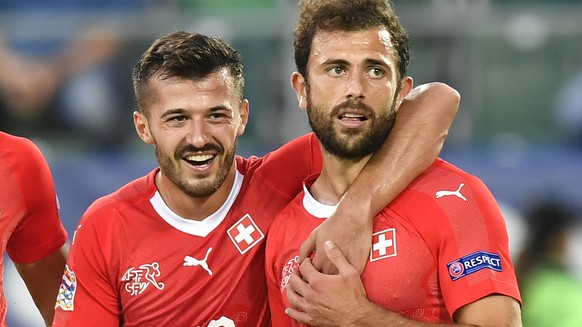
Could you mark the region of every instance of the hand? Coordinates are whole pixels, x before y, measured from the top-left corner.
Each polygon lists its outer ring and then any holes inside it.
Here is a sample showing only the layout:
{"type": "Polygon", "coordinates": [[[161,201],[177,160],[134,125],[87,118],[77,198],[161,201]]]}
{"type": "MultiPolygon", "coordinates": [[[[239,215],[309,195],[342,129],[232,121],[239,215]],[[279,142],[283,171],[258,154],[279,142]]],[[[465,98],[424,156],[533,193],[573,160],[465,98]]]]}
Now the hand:
{"type": "Polygon", "coordinates": [[[300,248],[299,259],[301,263],[305,258],[309,258],[315,252],[312,265],[318,270],[327,274],[337,274],[337,269],[323,253],[324,242],[332,240],[341,251],[349,263],[361,274],[366,265],[370,253],[372,234],[372,227],[373,219],[369,213],[365,212],[352,212],[351,208],[356,208],[356,206],[343,206],[343,210],[340,215],[341,203],[335,215],[325,220],[322,224],[312,231],[310,235],[302,244],[300,248]],[[366,215],[367,219],[362,219],[362,215],[366,215]]]}
{"type": "Polygon", "coordinates": [[[299,272],[294,272],[287,287],[287,297],[292,308],[286,309],[286,313],[292,318],[301,323],[305,323],[316,326],[337,326],[341,324],[349,324],[359,319],[356,308],[362,308],[367,304],[371,304],[368,299],[358,271],[348,262],[339,249],[330,240],[324,243],[324,251],[327,258],[338,272],[338,275],[329,275],[320,273],[313,265],[310,259],[306,258],[300,265],[299,272]]]}

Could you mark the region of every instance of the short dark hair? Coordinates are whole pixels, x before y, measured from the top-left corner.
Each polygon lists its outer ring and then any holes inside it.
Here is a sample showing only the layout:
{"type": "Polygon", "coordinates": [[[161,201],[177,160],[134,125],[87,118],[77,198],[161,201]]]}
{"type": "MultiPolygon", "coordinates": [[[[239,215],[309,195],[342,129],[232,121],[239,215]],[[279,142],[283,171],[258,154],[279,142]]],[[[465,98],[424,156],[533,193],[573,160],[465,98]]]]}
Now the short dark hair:
{"type": "Polygon", "coordinates": [[[135,97],[141,111],[147,104],[149,93],[147,89],[148,80],[155,76],[164,79],[176,77],[195,80],[203,78],[223,68],[227,68],[233,80],[233,84],[242,101],[244,85],[243,67],[239,52],[232,48],[227,42],[220,38],[182,31],[177,31],[155,40],[152,44],[143,54],[141,58],[134,67],[132,77],[135,97]]]}
{"type": "Polygon", "coordinates": [[[307,77],[307,66],[314,36],[319,31],[359,31],[374,28],[383,27],[387,29],[397,52],[398,66],[400,78],[405,76],[410,57],[408,37],[393,9],[391,1],[387,0],[299,0],[299,15],[294,30],[294,53],[297,70],[302,76],[307,77]]]}

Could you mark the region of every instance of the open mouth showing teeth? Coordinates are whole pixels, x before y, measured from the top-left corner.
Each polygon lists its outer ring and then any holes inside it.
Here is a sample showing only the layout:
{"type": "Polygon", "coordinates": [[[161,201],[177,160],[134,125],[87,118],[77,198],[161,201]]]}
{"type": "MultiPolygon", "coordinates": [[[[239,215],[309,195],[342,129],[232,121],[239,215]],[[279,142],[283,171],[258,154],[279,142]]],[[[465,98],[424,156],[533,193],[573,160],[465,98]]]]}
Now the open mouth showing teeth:
{"type": "Polygon", "coordinates": [[[363,121],[367,120],[367,117],[364,116],[359,114],[346,113],[341,115],[338,117],[342,120],[352,120],[363,121]]]}
{"type": "Polygon", "coordinates": [[[191,155],[186,157],[185,160],[191,164],[194,165],[204,165],[210,163],[214,157],[214,155],[204,154],[206,155],[191,155]]]}

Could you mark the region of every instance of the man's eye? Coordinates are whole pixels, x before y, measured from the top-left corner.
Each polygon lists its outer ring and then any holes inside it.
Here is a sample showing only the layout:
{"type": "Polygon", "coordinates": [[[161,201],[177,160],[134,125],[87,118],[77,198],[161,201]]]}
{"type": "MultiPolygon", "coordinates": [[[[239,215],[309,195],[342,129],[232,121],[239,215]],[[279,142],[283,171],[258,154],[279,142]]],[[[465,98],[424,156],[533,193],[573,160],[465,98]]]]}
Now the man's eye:
{"type": "Polygon", "coordinates": [[[369,76],[375,78],[379,77],[383,77],[384,75],[384,71],[378,68],[371,68],[368,72],[369,76]]]}
{"type": "Polygon", "coordinates": [[[345,71],[343,67],[333,67],[328,70],[328,72],[332,75],[341,75],[345,73],[345,71]]]}
{"type": "Polygon", "coordinates": [[[184,116],[176,116],[169,118],[169,121],[180,122],[182,122],[186,120],[187,118],[184,116]]]}
{"type": "Polygon", "coordinates": [[[214,119],[219,119],[227,117],[224,113],[213,113],[209,115],[209,118],[214,119]]]}
{"type": "Polygon", "coordinates": [[[188,120],[188,117],[184,115],[167,115],[163,120],[164,123],[169,124],[175,125],[184,123],[185,122],[188,120]]]}

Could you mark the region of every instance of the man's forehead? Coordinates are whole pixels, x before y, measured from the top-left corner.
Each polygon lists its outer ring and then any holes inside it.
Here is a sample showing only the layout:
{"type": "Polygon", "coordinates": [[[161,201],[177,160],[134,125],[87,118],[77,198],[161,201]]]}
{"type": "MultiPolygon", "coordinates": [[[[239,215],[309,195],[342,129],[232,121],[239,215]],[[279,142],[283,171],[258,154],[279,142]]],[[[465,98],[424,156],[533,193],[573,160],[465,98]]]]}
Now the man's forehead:
{"type": "Polygon", "coordinates": [[[236,108],[240,101],[240,97],[234,85],[233,80],[229,73],[218,71],[200,79],[195,79],[178,77],[153,79],[149,81],[149,89],[147,93],[150,98],[150,103],[156,107],[168,108],[208,107],[219,106],[236,108]]]}
{"type": "Polygon", "coordinates": [[[398,54],[392,43],[390,33],[384,28],[375,28],[359,31],[320,31],[314,37],[310,54],[309,65],[324,65],[330,62],[334,62],[341,60],[354,63],[359,62],[364,62],[368,63],[372,61],[381,62],[393,69],[396,69],[398,58],[398,54]]]}
{"type": "Polygon", "coordinates": [[[352,31],[334,30],[330,31],[326,30],[321,30],[316,33],[314,37],[312,47],[347,47],[349,46],[359,48],[383,47],[389,50],[394,49],[389,31],[384,28],[373,28],[364,30],[352,31]]]}
{"type": "Polygon", "coordinates": [[[200,77],[190,76],[185,75],[181,76],[168,76],[166,72],[160,71],[153,75],[148,81],[155,81],[163,83],[182,83],[188,81],[193,83],[202,84],[209,84],[226,85],[234,79],[227,68],[223,67],[215,71],[210,72],[204,76],[200,77]]]}

